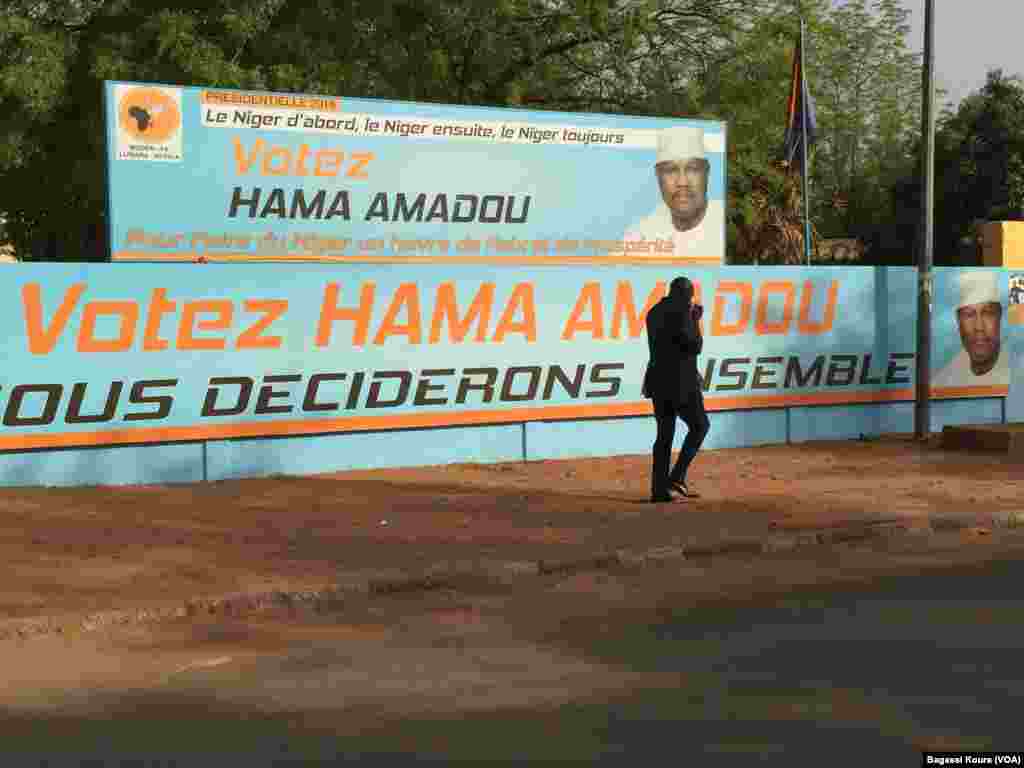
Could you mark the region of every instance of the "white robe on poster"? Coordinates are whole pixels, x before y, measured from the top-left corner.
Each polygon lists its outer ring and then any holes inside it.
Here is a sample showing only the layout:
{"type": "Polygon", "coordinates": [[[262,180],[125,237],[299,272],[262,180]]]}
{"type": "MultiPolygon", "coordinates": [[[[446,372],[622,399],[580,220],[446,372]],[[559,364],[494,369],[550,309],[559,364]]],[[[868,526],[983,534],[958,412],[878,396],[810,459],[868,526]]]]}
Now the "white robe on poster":
{"type": "Polygon", "coordinates": [[[970,359],[967,351],[961,348],[958,354],[943,368],[934,377],[929,384],[932,389],[941,389],[978,386],[1009,387],[1010,377],[1010,368],[1008,362],[1009,352],[1004,342],[1001,346],[996,364],[990,371],[982,375],[976,375],[971,369],[970,359]]]}
{"type": "Polygon", "coordinates": [[[624,234],[623,239],[628,242],[643,240],[649,242],[657,240],[673,242],[673,253],[651,252],[652,256],[669,256],[720,260],[724,261],[725,244],[724,239],[724,204],[720,201],[709,201],[705,216],[699,225],[691,230],[680,232],[675,229],[669,209],[662,203],[651,214],[635,223],[624,234]]]}

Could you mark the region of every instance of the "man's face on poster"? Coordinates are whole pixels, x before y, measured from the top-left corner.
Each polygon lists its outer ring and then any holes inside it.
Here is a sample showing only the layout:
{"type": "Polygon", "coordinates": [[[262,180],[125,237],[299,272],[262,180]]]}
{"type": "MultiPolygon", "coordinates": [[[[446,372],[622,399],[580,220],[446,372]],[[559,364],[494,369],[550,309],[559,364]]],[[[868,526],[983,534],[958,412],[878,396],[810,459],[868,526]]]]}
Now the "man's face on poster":
{"type": "Polygon", "coordinates": [[[972,367],[976,373],[983,373],[995,366],[999,354],[1002,306],[997,302],[987,302],[960,307],[957,312],[958,325],[963,346],[970,358],[972,367]]]}
{"type": "Polygon", "coordinates": [[[675,216],[684,220],[697,217],[706,207],[709,170],[709,163],[703,158],[694,157],[686,160],[664,161],[656,165],[656,173],[662,197],[665,203],[675,216]]]}

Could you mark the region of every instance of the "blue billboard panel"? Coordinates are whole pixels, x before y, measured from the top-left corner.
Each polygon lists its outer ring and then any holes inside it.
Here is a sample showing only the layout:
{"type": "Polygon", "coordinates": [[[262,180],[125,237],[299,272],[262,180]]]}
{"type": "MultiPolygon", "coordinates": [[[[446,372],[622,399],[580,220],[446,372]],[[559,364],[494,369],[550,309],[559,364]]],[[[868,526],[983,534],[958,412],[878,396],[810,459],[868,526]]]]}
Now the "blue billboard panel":
{"type": "MultiPolygon", "coordinates": [[[[680,270],[643,266],[592,267],[388,264],[126,264],[25,264],[14,266],[0,288],[5,367],[0,376],[0,449],[158,442],[648,415],[652,405],[640,395],[648,353],[643,319],[680,270]]],[[[909,400],[913,398],[915,303],[902,300],[915,289],[913,269],[687,268],[706,311],[702,322],[706,345],[698,361],[709,410],[727,410],[909,400]]]]}
{"type": "Polygon", "coordinates": [[[1012,300],[1020,297],[1010,295],[1009,274],[1000,268],[949,268],[936,270],[932,324],[933,334],[930,389],[932,398],[1006,397],[1010,389],[1012,340],[1009,327],[1017,317],[1012,300]]]}
{"type": "Polygon", "coordinates": [[[353,262],[548,264],[601,263],[723,263],[725,250],[725,126],[721,122],[452,106],[110,82],[106,94],[111,251],[115,260],[307,260],[353,262]]]}

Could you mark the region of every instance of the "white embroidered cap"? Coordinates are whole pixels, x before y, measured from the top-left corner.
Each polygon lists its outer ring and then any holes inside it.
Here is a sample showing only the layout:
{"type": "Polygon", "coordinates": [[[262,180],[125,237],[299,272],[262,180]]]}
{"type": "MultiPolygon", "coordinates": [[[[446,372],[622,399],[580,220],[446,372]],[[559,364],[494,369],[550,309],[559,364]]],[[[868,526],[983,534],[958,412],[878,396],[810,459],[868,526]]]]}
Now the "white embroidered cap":
{"type": "Polygon", "coordinates": [[[679,126],[659,131],[657,137],[657,151],[655,163],[670,161],[684,161],[694,157],[699,158],[705,158],[704,132],[702,128],[687,126],[679,126]]]}
{"type": "Polygon", "coordinates": [[[962,272],[959,277],[960,298],[957,309],[967,306],[992,302],[997,303],[1001,302],[997,274],[991,271],[973,271],[971,272],[962,272]]]}

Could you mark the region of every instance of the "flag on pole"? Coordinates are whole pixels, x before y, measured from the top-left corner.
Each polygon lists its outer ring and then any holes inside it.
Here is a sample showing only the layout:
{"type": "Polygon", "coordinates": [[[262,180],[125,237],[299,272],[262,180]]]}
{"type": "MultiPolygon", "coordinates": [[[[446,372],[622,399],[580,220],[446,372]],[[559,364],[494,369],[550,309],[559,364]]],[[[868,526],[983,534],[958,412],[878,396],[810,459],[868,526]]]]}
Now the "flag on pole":
{"type": "Polygon", "coordinates": [[[794,54],[790,92],[787,108],[786,127],[782,159],[789,169],[804,168],[803,157],[805,150],[814,143],[817,135],[817,126],[815,104],[808,85],[803,59],[803,26],[794,54]],[[806,137],[803,135],[806,125],[806,137]]]}

